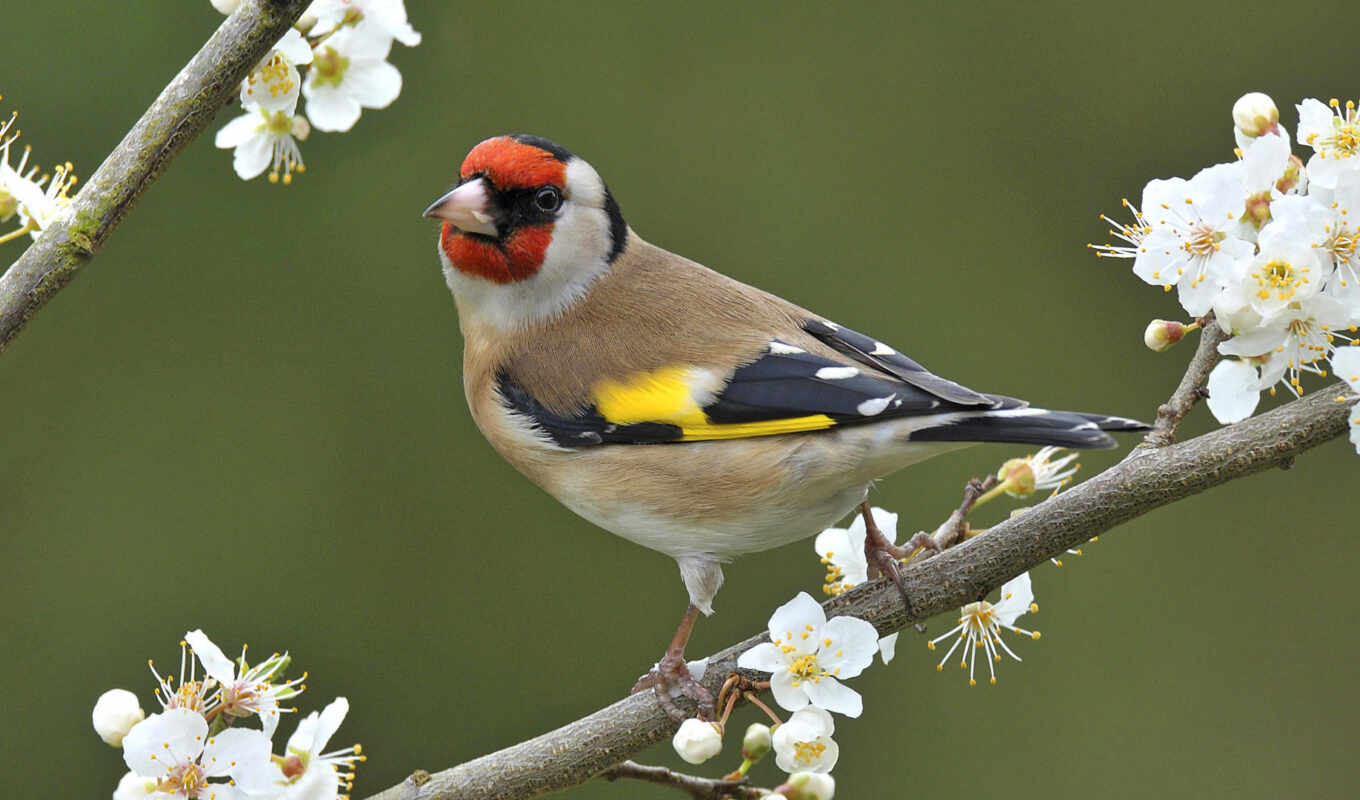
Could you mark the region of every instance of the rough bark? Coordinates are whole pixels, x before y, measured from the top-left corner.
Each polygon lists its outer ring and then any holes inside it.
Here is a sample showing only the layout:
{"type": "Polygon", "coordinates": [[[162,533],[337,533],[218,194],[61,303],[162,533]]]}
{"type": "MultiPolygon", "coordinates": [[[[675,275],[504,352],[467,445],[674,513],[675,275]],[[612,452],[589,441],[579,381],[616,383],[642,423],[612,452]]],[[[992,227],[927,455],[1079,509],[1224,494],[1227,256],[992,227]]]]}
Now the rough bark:
{"type": "MultiPolygon", "coordinates": [[[[1232,480],[1277,467],[1288,466],[1298,454],[1346,433],[1349,403],[1336,401],[1346,388],[1338,383],[1262,415],[1176,445],[1139,451],[1103,473],[942,554],[903,570],[913,608],[904,609],[898,590],[889,582],[876,579],[824,603],[828,616],[850,614],[871,621],[882,636],[977,599],[1013,577],[1134,517],[1232,480]]],[[[433,774],[422,771],[373,797],[379,800],[514,800],[535,797],[584,782],[672,735],[675,727],[650,692],[629,697],[541,736],[433,774]]],[[[714,692],[736,665],[737,655],[766,638],[764,632],[712,655],[703,682],[714,692]]]]}

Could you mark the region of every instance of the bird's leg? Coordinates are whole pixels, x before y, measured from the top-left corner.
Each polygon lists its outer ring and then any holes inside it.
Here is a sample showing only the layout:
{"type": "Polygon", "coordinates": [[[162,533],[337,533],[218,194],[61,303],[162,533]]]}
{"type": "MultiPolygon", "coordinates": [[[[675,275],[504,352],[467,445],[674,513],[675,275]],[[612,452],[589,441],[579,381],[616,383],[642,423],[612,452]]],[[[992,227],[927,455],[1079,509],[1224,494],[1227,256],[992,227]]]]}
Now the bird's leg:
{"type": "Polygon", "coordinates": [[[952,546],[965,538],[967,531],[965,517],[982,497],[997,484],[998,480],[995,474],[990,474],[982,480],[972,479],[965,485],[962,503],[936,531],[932,538],[936,551],[952,546]]]}
{"type": "Polygon", "coordinates": [[[909,612],[912,607],[904,583],[898,568],[901,560],[909,555],[913,549],[922,546],[918,541],[922,535],[933,544],[928,535],[918,533],[906,547],[899,547],[892,544],[876,525],[868,501],[861,502],[860,510],[866,526],[865,553],[867,565],[867,573],[870,578],[885,576],[890,578],[899,590],[905,606],[909,612]]]}
{"type": "Polygon", "coordinates": [[[661,708],[676,722],[683,722],[689,715],[675,703],[671,693],[675,690],[697,703],[699,718],[713,720],[715,715],[715,702],[712,694],[690,674],[684,655],[684,650],[699,614],[699,609],[691,604],[687,609],[665,654],[658,663],[656,669],[639,679],[630,692],[634,694],[648,688],[653,688],[661,708]]]}

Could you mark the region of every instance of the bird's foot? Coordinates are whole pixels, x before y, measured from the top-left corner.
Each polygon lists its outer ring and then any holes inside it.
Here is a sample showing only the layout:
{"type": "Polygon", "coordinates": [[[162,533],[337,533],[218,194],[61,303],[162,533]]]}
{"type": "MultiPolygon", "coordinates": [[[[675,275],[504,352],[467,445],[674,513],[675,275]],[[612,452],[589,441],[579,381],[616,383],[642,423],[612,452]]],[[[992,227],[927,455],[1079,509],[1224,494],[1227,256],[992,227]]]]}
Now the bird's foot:
{"type": "Polygon", "coordinates": [[[901,595],[905,606],[909,612],[912,607],[900,570],[900,566],[903,560],[924,549],[939,552],[939,548],[929,534],[919,532],[902,548],[891,543],[874,522],[868,501],[861,504],[861,512],[866,524],[865,554],[868,577],[874,578],[882,576],[891,579],[901,595]]]}
{"type": "Polygon", "coordinates": [[[700,613],[698,608],[691,604],[687,609],[665,654],[653,670],[639,679],[629,693],[634,694],[649,688],[655,692],[659,705],[677,723],[682,722],[691,715],[679,707],[675,701],[677,696],[687,697],[695,703],[700,719],[711,720],[715,719],[715,703],[712,693],[699,682],[702,672],[697,676],[692,673],[684,657],[684,651],[695,621],[700,613]]]}
{"type": "Polygon", "coordinates": [[[936,553],[965,539],[970,535],[966,517],[981,498],[997,484],[998,480],[995,474],[989,474],[986,478],[979,480],[975,478],[969,480],[965,486],[961,504],[936,530],[932,538],[936,546],[936,553]]]}
{"type": "Polygon", "coordinates": [[[692,673],[682,654],[668,652],[653,670],[639,678],[630,691],[630,695],[652,688],[661,707],[677,724],[693,715],[676,704],[677,696],[687,697],[695,703],[700,719],[714,720],[716,705],[712,693],[698,681],[692,673]]]}

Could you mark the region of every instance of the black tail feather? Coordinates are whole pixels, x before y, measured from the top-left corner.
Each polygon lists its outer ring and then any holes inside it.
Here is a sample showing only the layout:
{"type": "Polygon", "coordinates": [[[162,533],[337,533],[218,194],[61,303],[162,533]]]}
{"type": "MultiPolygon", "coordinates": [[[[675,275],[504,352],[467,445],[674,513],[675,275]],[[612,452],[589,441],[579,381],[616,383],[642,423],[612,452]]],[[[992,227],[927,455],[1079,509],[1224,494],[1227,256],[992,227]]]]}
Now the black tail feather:
{"type": "Polygon", "coordinates": [[[1076,449],[1095,449],[1114,448],[1118,442],[1106,432],[1132,432],[1148,430],[1149,426],[1136,420],[1115,416],[1019,407],[991,411],[950,415],[938,425],[923,428],[912,433],[912,441],[991,442],[1058,446],[1076,449]]]}

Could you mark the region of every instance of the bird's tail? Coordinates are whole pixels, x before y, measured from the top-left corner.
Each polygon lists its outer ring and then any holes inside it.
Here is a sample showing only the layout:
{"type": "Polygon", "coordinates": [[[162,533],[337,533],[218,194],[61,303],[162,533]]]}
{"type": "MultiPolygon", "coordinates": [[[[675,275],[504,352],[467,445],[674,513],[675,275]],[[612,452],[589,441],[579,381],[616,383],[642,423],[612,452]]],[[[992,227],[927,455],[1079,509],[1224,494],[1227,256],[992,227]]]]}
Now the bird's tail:
{"type": "Polygon", "coordinates": [[[990,410],[942,415],[941,423],[913,431],[910,438],[914,441],[986,442],[1049,445],[1078,449],[1114,448],[1118,443],[1108,432],[1134,432],[1150,430],[1150,426],[1140,421],[1119,416],[1052,410],[1027,406],[1023,401],[1005,397],[988,395],[998,401],[998,407],[990,410]]]}

